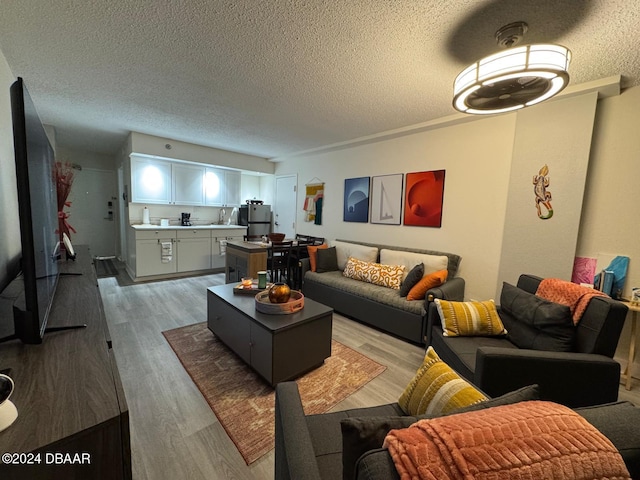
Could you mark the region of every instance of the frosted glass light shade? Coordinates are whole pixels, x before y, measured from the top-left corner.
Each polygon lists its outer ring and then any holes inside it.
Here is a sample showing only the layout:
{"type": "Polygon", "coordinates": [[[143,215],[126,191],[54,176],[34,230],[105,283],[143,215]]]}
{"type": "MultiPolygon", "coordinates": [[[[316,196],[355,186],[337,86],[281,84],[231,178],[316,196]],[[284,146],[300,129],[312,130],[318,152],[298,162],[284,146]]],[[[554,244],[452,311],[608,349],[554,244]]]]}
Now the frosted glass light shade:
{"type": "Polygon", "coordinates": [[[572,54],[566,47],[548,44],[537,44],[511,48],[477,61],[465,69],[455,78],[453,105],[456,110],[471,114],[489,114],[506,112],[530,106],[552,97],[564,89],[569,82],[568,68],[572,54]]]}

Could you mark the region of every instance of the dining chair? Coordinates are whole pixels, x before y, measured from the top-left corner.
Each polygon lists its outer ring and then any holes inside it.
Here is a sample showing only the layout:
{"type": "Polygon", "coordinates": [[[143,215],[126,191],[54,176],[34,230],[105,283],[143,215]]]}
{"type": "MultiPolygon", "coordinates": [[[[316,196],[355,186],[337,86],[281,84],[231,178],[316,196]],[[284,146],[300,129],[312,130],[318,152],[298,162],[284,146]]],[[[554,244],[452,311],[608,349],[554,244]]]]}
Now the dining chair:
{"type": "Polygon", "coordinates": [[[297,240],[297,244],[292,249],[292,257],[290,263],[290,267],[292,284],[292,288],[299,289],[301,288],[302,280],[302,267],[301,260],[309,257],[307,246],[315,244],[312,238],[308,237],[304,239],[301,238],[297,240]]]}
{"type": "Polygon", "coordinates": [[[300,241],[308,241],[313,238],[312,236],[301,234],[297,234],[296,233],[295,240],[300,241]]]}
{"type": "Polygon", "coordinates": [[[290,285],[291,281],[291,254],[293,245],[293,241],[283,241],[281,242],[272,242],[267,251],[267,266],[272,282],[284,282],[290,285]]]}

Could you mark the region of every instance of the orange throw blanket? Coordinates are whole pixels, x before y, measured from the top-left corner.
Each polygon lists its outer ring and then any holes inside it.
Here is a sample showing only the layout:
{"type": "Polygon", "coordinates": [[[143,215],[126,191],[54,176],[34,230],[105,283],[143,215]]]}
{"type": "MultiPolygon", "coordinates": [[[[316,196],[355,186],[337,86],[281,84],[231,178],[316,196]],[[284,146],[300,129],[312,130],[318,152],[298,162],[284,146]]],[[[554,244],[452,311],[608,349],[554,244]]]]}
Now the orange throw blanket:
{"type": "Polygon", "coordinates": [[[568,306],[571,312],[574,325],[578,324],[591,299],[596,296],[607,296],[603,292],[587,287],[559,279],[552,278],[542,279],[537,289],[536,295],[546,300],[568,306]]]}
{"type": "Polygon", "coordinates": [[[384,445],[389,451],[402,480],[426,479],[430,480],[459,479],[470,480],[523,479],[565,480],[631,479],[620,454],[609,440],[583,418],[568,408],[551,402],[529,401],[428,420],[422,420],[405,429],[391,430],[385,439],[384,445]]]}

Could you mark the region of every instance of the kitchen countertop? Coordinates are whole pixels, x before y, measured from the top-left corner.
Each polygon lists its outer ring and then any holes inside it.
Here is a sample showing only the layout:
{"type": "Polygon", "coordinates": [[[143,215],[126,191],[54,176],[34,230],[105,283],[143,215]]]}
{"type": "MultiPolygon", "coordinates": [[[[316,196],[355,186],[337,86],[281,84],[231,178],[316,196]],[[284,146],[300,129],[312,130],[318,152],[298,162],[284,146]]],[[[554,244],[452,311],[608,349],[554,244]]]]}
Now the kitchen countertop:
{"type": "Polygon", "coordinates": [[[135,224],[130,226],[137,230],[168,230],[191,229],[231,229],[246,230],[248,226],[234,225],[225,225],[213,224],[199,225],[185,226],[175,225],[163,226],[151,224],[143,225],[145,224],[135,224]]]}
{"type": "Polygon", "coordinates": [[[227,249],[233,249],[235,248],[247,252],[263,252],[267,250],[269,244],[258,242],[235,241],[231,240],[226,243],[227,249]]]}

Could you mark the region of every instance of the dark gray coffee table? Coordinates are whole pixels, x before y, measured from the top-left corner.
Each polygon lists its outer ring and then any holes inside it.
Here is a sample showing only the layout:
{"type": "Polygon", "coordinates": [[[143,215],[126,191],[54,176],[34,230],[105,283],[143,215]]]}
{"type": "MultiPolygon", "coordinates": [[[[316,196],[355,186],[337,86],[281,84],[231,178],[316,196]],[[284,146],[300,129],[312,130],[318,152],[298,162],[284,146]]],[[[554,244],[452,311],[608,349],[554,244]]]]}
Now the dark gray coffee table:
{"type": "Polygon", "coordinates": [[[331,354],[332,317],[333,309],[306,297],[303,310],[292,314],[274,315],[266,314],[256,311],[254,297],[250,295],[233,294],[233,283],[207,288],[207,318],[208,328],[224,343],[273,386],[280,382],[295,378],[321,365],[331,354]]]}

